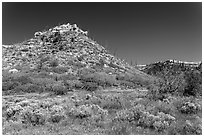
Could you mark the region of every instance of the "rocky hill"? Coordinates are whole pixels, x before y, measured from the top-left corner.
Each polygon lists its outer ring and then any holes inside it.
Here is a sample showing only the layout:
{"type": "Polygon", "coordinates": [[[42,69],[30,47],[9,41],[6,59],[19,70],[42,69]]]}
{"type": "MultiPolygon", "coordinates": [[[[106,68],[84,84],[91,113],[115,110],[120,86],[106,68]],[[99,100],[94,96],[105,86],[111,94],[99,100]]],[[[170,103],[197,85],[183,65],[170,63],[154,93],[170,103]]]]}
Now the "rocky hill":
{"type": "Polygon", "coordinates": [[[33,38],[17,44],[11,45],[3,45],[2,69],[8,71],[12,71],[19,72],[27,69],[35,71],[40,71],[46,69],[47,72],[53,72],[53,67],[63,70],[63,73],[70,73],[76,76],[83,69],[90,69],[98,72],[105,71],[110,75],[114,75],[120,73],[130,73],[138,76],[144,78],[144,77],[148,78],[148,75],[136,69],[124,61],[114,56],[102,46],[95,41],[88,37],[88,32],[81,29],[75,24],[71,25],[70,23],[57,26],[49,29],[41,32],[41,31],[35,33],[33,38]]]}

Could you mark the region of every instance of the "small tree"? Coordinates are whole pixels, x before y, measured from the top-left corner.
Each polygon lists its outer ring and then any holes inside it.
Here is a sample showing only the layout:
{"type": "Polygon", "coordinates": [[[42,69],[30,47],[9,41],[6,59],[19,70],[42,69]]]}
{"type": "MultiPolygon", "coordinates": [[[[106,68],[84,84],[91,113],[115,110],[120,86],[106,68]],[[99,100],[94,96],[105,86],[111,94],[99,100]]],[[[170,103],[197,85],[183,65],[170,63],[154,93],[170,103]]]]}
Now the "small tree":
{"type": "Polygon", "coordinates": [[[201,84],[202,86],[202,76],[200,72],[199,71],[191,70],[192,71],[185,72],[185,75],[186,79],[185,77],[187,84],[187,85],[184,92],[184,95],[191,95],[195,96],[203,94],[202,93],[201,84]]]}

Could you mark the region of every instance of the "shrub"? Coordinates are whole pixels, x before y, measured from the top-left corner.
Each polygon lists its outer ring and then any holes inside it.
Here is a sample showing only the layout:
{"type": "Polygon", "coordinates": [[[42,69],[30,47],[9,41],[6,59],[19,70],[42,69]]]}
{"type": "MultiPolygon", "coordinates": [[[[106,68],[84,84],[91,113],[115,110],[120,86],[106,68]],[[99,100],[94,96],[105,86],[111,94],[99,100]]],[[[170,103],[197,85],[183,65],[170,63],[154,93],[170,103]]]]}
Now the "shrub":
{"type": "Polygon", "coordinates": [[[138,120],[139,120],[140,116],[139,118],[139,115],[135,115],[135,113],[133,111],[125,109],[126,110],[121,110],[116,113],[116,117],[113,119],[120,121],[125,121],[132,122],[138,120]]]}
{"type": "Polygon", "coordinates": [[[49,121],[51,121],[53,123],[59,123],[63,118],[64,120],[64,116],[59,114],[53,114],[55,115],[51,115],[51,118],[50,116],[49,121]]]}
{"type": "Polygon", "coordinates": [[[39,60],[37,65],[37,69],[42,69],[43,65],[43,63],[44,63],[50,59],[50,57],[42,54],[40,55],[39,56],[40,60],[39,60]]]}
{"type": "Polygon", "coordinates": [[[135,88],[135,84],[132,82],[123,80],[119,80],[118,82],[120,86],[123,86],[129,88],[135,88]]]}
{"type": "Polygon", "coordinates": [[[48,73],[50,72],[45,71],[41,71],[34,76],[36,78],[51,78],[50,74],[48,73]]]}
{"type": "Polygon", "coordinates": [[[75,75],[71,74],[59,74],[55,73],[51,76],[57,81],[61,81],[60,80],[64,81],[69,80],[76,80],[77,79],[75,75]]]}
{"type": "Polygon", "coordinates": [[[99,97],[88,94],[86,94],[84,98],[83,96],[83,104],[95,104],[100,106],[101,102],[101,98],[99,97]]]}
{"type": "Polygon", "coordinates": [[[108,96],[104,96],[102,97],[100,106],[104,109],[110,109],[108,110],[117,109],[122,109],[124,107],[124,103],[122,97],[117,95],[106,95],[108,96]]]}
{"type": "Polygon", "coordinates": [[[64,85],[69,89],[81,89],[83,86],[82,82],[78,80],[66,80],[65,82],[64,80],[64,85]]]}
{"type": "Polygon", "coordinates": [[[81,106],[77,107],[79,108],[72,108],[69,113],[70,116],[74,116],[76,118],[83,119],[91,116],[91,112],[90,108],[89,108],[84,105],[81,106]]]}
{"type": "Polygon", "coordinates": [[[6,118],[6,120],[13,119],[17,120],[15,118],[16,115],[19,115],[19,113],[22,109],[23,108],[19,105],[14,105],[16,106],[11,106],[8,108],[6,110],[4,114],[4,115],[6,118]]]}
{"type": "Polygon", "coordinates": [[[163,80],[158,81],[158,84],[157,84],[159,87],[162,93],[170,93],[181,94],[182,92],[185,88],[187,84],[184,78],[184,74],[183,73],[176,75],[170,75],[170,77],[168,73],[166,76],[164,76],[163,80]]]}
{"type": "Polygon", "coordinates": [[[106,115],[107,115],[107,111],[101,108],[97,105],[93,104],[85,104],[87,105],[82,105],[76,108],[72,108],[69,112],[69,115],[74,117],[76,118],[83,119],[90,118],[89,120],[93,121],[91,122],[96,122],[103,121],[106,115]]]}
{"type": "Polygon", "coordinates": [[[156,85],[159,87],[160,93],[170,93],[179,95],[192,96],[202,95],[201,89],[202,79],[201,72],[197,70],[193,70],[185,69],[184,70],[170,69],[165,68],[164,70],[160,71],[158,71],[156,75],[161,78],[156,85]]]}
{"type": "Polygon", "coordinates": [[[68,71],[68,68],[66,67],[59,66],[52,68],[52,71],[59,74],[62,74],[68,71]]]}
{"type": "Polygon", "coordinates": [[[85,82],[90,82],[95,83],[101,86],[105,87],[109,86],[108,87],[116,85],[116,80],[114,76],[111,76],[103,72],[96,72],[96,73],[84,75],[85,76],[81,76],[81,80],[85,82]]]}
{"type": "Polygon", "coordinates": [[[54,105],[49,109],[51,110],[50,114],[52,115],[50,116],[48,121],[49,121],[53,123],[58,123],[63,119],[65,118],[65,110],[63,109],[64,108],[58,105],[54,105]]]}
{"type": "Polygon", "coordinates": [[[85,64],[81,64],[83,63],[76,61],[78,62],[73,62],[72,66],[75,68],[78,68],[76,69],[82,68],[86,66],[85,64]]]}
{"type": "Polygon", "coordinates": [[[39,86],[34,84],[29,83],[24,85],[19,85],[19,86],[15,88],[15,92],[18,93],[36,93],[43,92],[44,91],[42,87],[39,86]]]}
{"type": "Polygon", "coordinates": [[[22,121],[11,121],[13,122],[9,121],[5,121],[3,124],[2,133],[4,135],[9,135],[7,134],[11,135],[15,135],[20,133],[18,132],[21,131],[24,127],[22,123],[20,122],[22,121]]]}
{"type": "Polygon", "coordinates": [[[7,82],[11,80],[13,74],[11,72],[10,74],[8,70],[2,70],[2,82],[7,82]]]}
{"type": "Polygon", "coordinates": [[[8,81],[10,82],[3,82],[2,85],[2,90],[4,91],[11,90],[15,88],[21,84],[17,82],[12,82],[8,81]]]}
{"type": "Polygon", "coordinates": [[[44,125],[46,121],[46,115],[47,117],[46,113],[47,114],[44,109],[40,109],[34,110],[34,109],[30,107],[28,107],[24,108],[21,112],[21,119],[23,124],[30,124],[34,126],[39,125],[44,125]]]}
{"type": "Polygon", "coordinates": [[[111,135],[130,135],[132,131],[131,132],[131,128],[132,128],[128,122],[114,122],[114,124],[113,122],[111,126],[108,130],[108,134],[111,135]]]}
{"type": "MultiPolygon", "coordinates": [[[[154,110],[158,112],[162,112],[166,114],[172,114],[176,113],[174,112],[176,109],[176,107],[171,103],[165,102],[158,100],[159,101],[154,101],[156,102],[151,104],[154,106],[154,110]]],[[[165,100],[167,100],[166,98],[165,100]]]]}
{"type": "Polygon", "coordinates": [[[159,100],[157,99],[162,100],[166,97],[165,96],[163,92],[164,91],[160,89],[160,87],[155,84],[152,84],[148,86],[148,91],[149,89],[148,94],[149,95],[147,95],[150,100],[159,100]]]}
{"type": "Polygon", "coordinates": [[[54,79],[48,78],[32,78],[32,84],[35,84],[41,86],[45,86],[45,88],[47,84],[54,84],[56,81],[54,79]]]}
{"type": "Polygon", "coordinates": [[[130,80],[131,77],[133,77],[133,75],[129,73],[118,73],[116,76],[116,80],[122,80],[126,81],[130,80]]]}
{"type": "Polygon", "coordinates": [[[99,86],[95,83],[91,82],[84,82],[82,88],[83,89],[89,91],[96,91],[97,90],[99,86]]]}
{"type": "Polygon", "coordinates": [[[137,105],[129,109],[118,111],[112,122],[119,121],[122,123],[124,122],[128,122],[130,124],[134,124],[132,125],[139,126],[145,128],[149,128],[154,129],[158,131],[162,131],[165,129],[167,129],[172,122],[173,121],[175,121],[175,118],[172,116],[168,114],[162,113],[164,112],[160,112],[153,114],[152,114],[146,110],[145,106],[140,104],[137,105]]]}
{"type": "Polygon", "coordinates": [[[145,76],[140,75],[136,74],[129,80],[132,82],[138,85],[145,86],[146,86],[152,83],[152,79],[145,76]]]}
{"type": "Polygon", "coordinates": [[[189,114],[195,114],[199,111],[201,110],[201,106],[199,104],[191,102],[192,101],[189,101],[181,103],[179,107],[178,106],[178,110],[182,113],[189,114]]]}
{"type": "Polygon", "coordinates": [[[15,82],[13,81],[20,83],[21,85],[29,83],[31,83],[31,79],[29,75],[27,74],[15,74],[13,75],[12,76],[11,81],[15,82]]]}
{"type": "Polygon", "coordinates": [[[77,74],[80,76],[82,76],[90,74],[95,73],[95,70],[91,68],[82,68],[80,69],[79,69],[77,74]]]}
{"type": "Polygon", "coordinates": [[[163,79],[160,78],[152,84],[148,86],[149,92],[150,90],[149,94],[149,98],[150,97],[153,99],[161,99],[161,100],[165,98],[170,94],[174,95],[172,94],[179,95],[183,95],[183,91],[184,91],[187,85],[187,84],[184,78],[184,74],[182,74],[184,73],[180,74],[176,76],[171,76],[165,75],[163,79]]]}
{"type": "Polygon", "coordinates": [[[129,82],[134,83],[135,87],[137,85],[145,86],[150,84],[151,82],[152,84],[152,80],[149,78],[145,77],[145,74],[144,76],[142,75],[137,74],[125,73],[118,73],[116,77],[117,80],[121,81],[125,81],[129,82]]]}
{"type": "Polygon", "coordinates": [[[62,81],[57,81],[59,82],[54,83],[51,88],[55,95],[65,95],[67,92],[67,90],[62,81]]]}
{"type": "Polygon", "coordinates": [[[201,87],[202,81],[202,76],[200,72],[198,71],[189,71],[185,73],[185,77],[187,84],[187,86],[186,86],[183,94],[186,95],[191,95],[195,96],[202,95],[202,91],[201,87]]]}
{"type": "Polygon", "coordinates": [[[176,107],[179,112],[186,114],[196,114],[200,111],[202,110],[202,106],[201,101],[200,101],[193,97],[184,97],[180,98],[176,98],[178,99],[173,102],[173,103],[175,107],[176,107]]]}
{"type": "Polygon", "coordinates": [[[201,120],[194,122],[187,120],[181,123],[182,122],[180,122],[169,125],[171,126],[167,129],[167,133],[171,135],[202,135],[202,128],[201,121],[203,120],[201,120]]]}
{"type": "Polygon", "coordinates": [[[50,63],[50,67],[57,67],[59,65],[59,61],[56,59],[54,59],[49,62],[50,63]]]}
{"type": "Polygon", "coordinates": [[[33,78],[32,80],[32,84],[36,85],[46,91],[47,89],[48,91],[51,90],[52,85],[57,82],[53,79],[49,78],[33,78]]]}

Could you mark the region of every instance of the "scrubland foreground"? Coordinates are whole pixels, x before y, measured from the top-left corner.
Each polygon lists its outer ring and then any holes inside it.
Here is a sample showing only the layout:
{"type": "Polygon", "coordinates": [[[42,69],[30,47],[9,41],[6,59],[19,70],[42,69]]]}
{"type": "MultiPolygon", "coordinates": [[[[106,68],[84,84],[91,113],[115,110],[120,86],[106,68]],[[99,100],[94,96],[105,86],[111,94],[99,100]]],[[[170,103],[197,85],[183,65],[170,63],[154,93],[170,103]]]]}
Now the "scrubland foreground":
{"type": "Polygon", "coordinates": [[[114,80],[110,77],[99,73],[93,73],[81,76],[81,80],[68,80],[72,76],[60,75],[56,81],[56,76],[50,76],[47,72],[11,73],[3,72],[3,89],[2,106],[3,134],[13,134],[17,135],[22,134],[103,134],[120,134],[124,135],[133,134],[179,134],[202,134],[202,115],[201,111],[202,107],[200,80],[198,75],[199,71],[195,70],[185,74],[181,74],[172,78],[168,81],[160,80],[145,86],[137,85],[128,81],[131,75],[117,76],[114,80]],[[129,84],[129,88],[124,87],[124,83],[129,84]],[[86,82],[91,77],[93,82],[86,82]],[[135,86],[130,89],[130,85],[135,86]],[[121,82],[119,79],[125,79],[121,82]],[[103,84],[101,87],[99,84],[103,84]]]}
{"type": "Polygon", "coordinates": [[[36,33],[34,38],[17,45],[3,47],[2,94],[2,130],[3,134],[18,135],[84,135],[88,134],[93,135],[103,134],[112,135],[159,135],[163,134],[174,135],[202,135],[202,73],[201,64],[195,67],[184,65],[186,64],[164,63],[150,65],[141,71],[113,56],[101,46],[87,37],[87,33],[74,26],[68,24],[57,27],[48,31],[36,33]]]}

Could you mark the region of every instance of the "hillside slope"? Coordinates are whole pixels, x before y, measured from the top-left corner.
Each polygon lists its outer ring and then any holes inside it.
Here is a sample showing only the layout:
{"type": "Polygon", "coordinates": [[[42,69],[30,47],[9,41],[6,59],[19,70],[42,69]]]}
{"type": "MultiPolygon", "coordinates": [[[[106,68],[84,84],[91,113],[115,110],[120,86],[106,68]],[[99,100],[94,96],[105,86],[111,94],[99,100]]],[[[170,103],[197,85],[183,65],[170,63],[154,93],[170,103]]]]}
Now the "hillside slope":
{"type": "Polygon", "coordinates": [[[16,68],[20,66],[26,66],[32,69],[42,67],[40,68],[46,67],[50,67],[50,60],[57,60],[59,66],[68,66],[72,71],[76,71],[81,68],[85,67],[86,68],[92,68],[96,67],[103,68],[108,68],[112,69],[116,72],[123,72],[130,71],[142,75],[146,75],[139,71],[134,69],[127,63],[120,59],[115,57],[108,52],[104,47],[100,45],[95,41],[89,38],[87,32],[82,30],[75,25],[77,24],[71,25],[69,23],[59,26],[57,26],[46,31],[40,32],[35,32],[35,37],[21,43],[16,44],[7,46],[5,44],[3,47],[3,69],[9,69],[16,68]]]}

